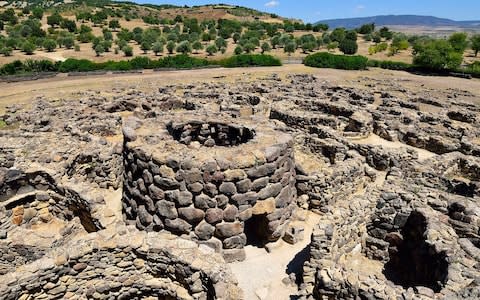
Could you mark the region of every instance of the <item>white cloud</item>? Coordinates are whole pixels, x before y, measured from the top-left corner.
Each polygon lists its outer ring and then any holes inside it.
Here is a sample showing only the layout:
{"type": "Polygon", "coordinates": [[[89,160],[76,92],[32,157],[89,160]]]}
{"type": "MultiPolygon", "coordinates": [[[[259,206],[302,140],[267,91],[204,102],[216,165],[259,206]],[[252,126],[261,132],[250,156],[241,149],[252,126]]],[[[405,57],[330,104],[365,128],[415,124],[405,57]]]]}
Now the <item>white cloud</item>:
{"type": "Polygon", "coordinates": [[[361,4],[359,5],[357,5],[355,9],[358,11],[364,10],[365,8],[365,6],[361,4]]]}
{"type": "Polygon", "coordinates": [[[275,0],[271,0],[273,1],[270,1],[266,3],[265,2],[265,7],[269,7],[272,8],[280,5],[280,2],[275,0]]]}

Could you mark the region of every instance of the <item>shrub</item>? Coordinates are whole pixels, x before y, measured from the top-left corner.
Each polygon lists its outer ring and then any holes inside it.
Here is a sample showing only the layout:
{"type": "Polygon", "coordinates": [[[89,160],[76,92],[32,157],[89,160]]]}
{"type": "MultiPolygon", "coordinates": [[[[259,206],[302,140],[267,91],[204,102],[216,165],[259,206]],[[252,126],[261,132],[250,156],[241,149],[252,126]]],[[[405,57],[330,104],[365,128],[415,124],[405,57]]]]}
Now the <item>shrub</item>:
{"type": "Polygon", "coordinates": [[[466,49],[468,45],[467,34],[462,32],[456,32],[458,33],[453,33],[449,38],[448,40],[452,47],[456,52],[463,53],[466,49]]]}
{"type": "Polygon", "coordinates": [[[218,52],[218,49],[215,44],[211,44],[213,45],[209,45],[206,49],[206,51],[210,56],[218,52]]]}
{"type": "Polygon", "coordinates": [[[23,43],[22,47],[22,51],[26,53],[28,55],[32,55],[34,52],[36,48],[35,44],[29,41],[27,41],[23,43]]]}
{"type": "Polygon", "coordinates": [[[475,34],[470,38],[471,46],[471,47],[474,52],[476,58],[480,49],[480,34],[475,34]]]}
{"type": "Polygon", "coordinates": [[[331,51],[339,47],[339,43],[337,42],[330,42],[329,44],[328,42],[327,48],[330,52],[331,51]]]}
{"type": "Polygon", "coordinates": [[[167,46],[166,44],[167,51],[170,53],[168,54],[173,54],[173,52],[175,48],[175,42],[173,41],[168,41],[167,46]]]}
{"type": "Polygon", "coordinates": [[[231,68],[234,67],[262,66],[280,66],[282,65],[280,60],[270,55],[260,54],[245,54],[233,56],[223,60],[220,62],[222,66],[231,68]]]}
{"type": "Polygon", "coordinates": [[[201,42],[197,40],[193,42],[192,47],[197,53],[198,51],[203,49],[203,46],[201,42]]]}
{"type": "Polygon", "coordinates": [[[3,47],[0,51],[0,53],[4,55],[5,56],[11,56],[13,51],[14,50],[10,47],[3,47]]]}
{"type": "Polygon", "coordinates": [[[368,66],[371,67],[377,67],[385,69],[396,70],[408,70],[412,69],[412,65],[407,63],[395,61],[383,61],[373,60],[369,60],[368,62],[368,66]]]}
{"type": "Polygon", "coordinates": [[[50,52],[54,51],[57,46],[57,42],[56,44],[55,40],[50,39],[46,39],[43,43],[43,47],[49,52],[50,52]]]}
{"type": "Polygon", "coordinates": [[[152,45],[152,49],[156,56],[157,55],[159,54],[157,53],[163,53],[164,49],[164,44],[161,42],[156,42],[152,45]]]}
{"type": "Polygon", "coordinates": [[[179,43],[176,49],[177,54],[178,53],[187,54],[192,52],[192,48],[190,42],[186,41],[182,41],[184,42],[179,43]]]}
{"type": "Polygon", "coordinates": [[[142,42],[140,47],[143,52],[144,50],[144,54],[147,54],[148,50],[152,49],[151,48],[151,43],[145,40],[143,41],[142,42]]]}
{"type": "Polygon", "coordinates": [[[66,49],[71,49],[74,45],[75,44],[74,39],[72,36],[67,36],[69,37],[65,37],[62,41],[62,42],[66,49]]]}
{"type": "Polygon", "coordinates": [[[151,64],[151,60],[147,57],[138,56],[129,61],[132,69],[148,69],[151,64]]]}
{"type": "Polygon", "coordinates": [[[339,45],[339,49],[345,54],[351,55],[356,53],[358,50],[358,45],[356,41],[351,39],[344,39],[339,45]]]}
{"type": "Polygon", "coordinates": [[[59,69],[60,72],[82,72],[93,71],[97,69],[97,67],[95,63],[86,59],[75,59],[69,58],[61,63],[59,69]]]}
{"type": "Polygon", "coordinates": [[[284,47],[284,51],[286,54],[287,52],[289,56],[296,51],[296,49],[297,45],[296,45],[295,41],[291,40],[292,41],[287,42],[284,47]]]}
{"type": "Polygon", "coordinates": [[[361,56],[355,56],[335,55],[330,53],[322,52],[309,55],[305,58],[304,63],[307,66],[322,68],[330,68],[350,70],[363,70],[367,68],[368,58],[361,56]]]}
{"type": "Polygon", "coordinates": [[[421,68],[431,70],[453,70],[457,69],[460,65],[463,59],[462,53],[457,52],[448,41],[444,40],[432,40],[418,43],[414,46],[414,64],[421,68]]]}
{"type": "Polygon", "coordinates": [[[129,57],[133,56],[133,49],[132,47],[127,45],[128,46],[124,46],[122,49],[123,53],[124,51],[125,56],[129,57]]]}
{"type": "Polygon", "coordinates": [[[101,54],[105,52],[105,50],[104,46],[100,43],[101,44],[96,45],[94,50],[96,54],[96,56],[100,56],[101,54]]]}
{"type": "Polygon", "coordinates": [[[268,42],[264,42],[261,46],[262,51],[262,55],[264,52],[268,52],[272,50],[272,49],[269,43],[268,42]]]}
{"type": "Polygon", "coordinates": [[[239,55],[243,53],[243,47],[239,45],[235,47],[234,53],[235,55],[239,55]]]}
{"type": "Polygon", "coordinates": [[[175,56],[169,56],[152,62],[152,67],[155,68],[192,68],[208,66],[211,63],[205,59],[196,58],[185,55],[177,55],[175,56]]]}

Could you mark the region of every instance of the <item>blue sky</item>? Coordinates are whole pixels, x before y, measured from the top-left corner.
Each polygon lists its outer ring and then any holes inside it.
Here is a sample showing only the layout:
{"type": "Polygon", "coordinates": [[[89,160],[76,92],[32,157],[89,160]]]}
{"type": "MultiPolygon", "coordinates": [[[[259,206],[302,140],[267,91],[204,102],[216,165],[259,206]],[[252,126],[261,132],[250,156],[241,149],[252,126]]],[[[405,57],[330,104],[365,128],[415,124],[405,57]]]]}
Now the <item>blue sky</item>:
{"type": "Polygon", "coordinates": [[[480,19],[480,0],[362,0],[271,0],[235,0],[201,1],[161,0],[134,0],[133,1],[143,3],[186,5],[190,6],[215,3],[225,3],[245,6],[261,10],[278,14],[282,16],[302,19],[307,22],[314,22],[323,19],[357,17],[370,16],[384,14],[406,14],[429,15],[448,18],[456,20],[476,20],[480,19]]]}

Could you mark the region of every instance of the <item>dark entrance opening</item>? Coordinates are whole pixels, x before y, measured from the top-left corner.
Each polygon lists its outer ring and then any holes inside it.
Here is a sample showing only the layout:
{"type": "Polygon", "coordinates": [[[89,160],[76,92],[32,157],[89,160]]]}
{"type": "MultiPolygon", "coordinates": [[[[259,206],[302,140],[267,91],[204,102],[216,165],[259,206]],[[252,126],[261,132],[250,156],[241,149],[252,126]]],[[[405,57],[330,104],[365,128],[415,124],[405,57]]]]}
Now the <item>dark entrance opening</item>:
{"type": "Polygon", "coordinates": [[[440,292],[446,281],[448,273],[448,264],[445,252],[437,252],[433,245],[429,245],[425,240],[425,233],[427,226],[426,218],[419,212],[412,212],[409,217],[404,227],[401,231],[402,239],[397,239],[390,242],[389,252],[390,258],[389,262],[384,266],[384,273],[389,280],[405,288],[417,286],[422,286],[427,287],[436,292],[440,292]]]}
{"type": "Polygon", "coordinates": [[[245,221],[244,231],[246,235],[247,239],[247,245],[251,245],[257,247],[262,248],[269,242],[268,225],[268,220],[266,214],[262,214],[260,215],[254,215],[249,219],[245,221]]]}

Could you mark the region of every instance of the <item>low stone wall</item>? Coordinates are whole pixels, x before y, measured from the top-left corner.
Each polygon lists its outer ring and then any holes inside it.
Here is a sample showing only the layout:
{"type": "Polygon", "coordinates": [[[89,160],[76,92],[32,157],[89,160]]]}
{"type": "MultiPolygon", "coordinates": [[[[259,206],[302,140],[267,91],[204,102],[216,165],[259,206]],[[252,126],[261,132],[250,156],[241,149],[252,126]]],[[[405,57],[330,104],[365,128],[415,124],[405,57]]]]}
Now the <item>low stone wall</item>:
{"type": "Polygon", "coordinates": [[[93,216],[94,207],[101,203],[97,203],[91,199],[86,199],[73,189],[63,186],[58,185],[53,177],[44,171],[30,171],[26,172],[16,169],[2,169],[0,172],[0,230],[7,231],[14,226],[33,226],[37,224],[50,222],[54,217],[67,221],[71,220],[75,217],[79,217],[84,229],[88,232],[96,231],[102,228],[101,224],[98,217],[93,216]]]}
{"type": "Polygon", "coordinates": [[[142,299],[149,296],[162,299],[242,299],[242,293],[236,285],[236,281],[221,257],[207,247],[199,247],[194,242],[176,238],[167,234],[150,234],[139,232],[134,228],[118,227],[110,230],[91,234],[84,238],[68,244],[47,254],[43,258],[24,266],[16,272],[0,276],[0,299],[7,299],[127,299],[142,299]]]}
{"type": "Polygon", "coordinates": [[[295,169],[292,136],[275,129],[271,123],[257,119],[233,119],[225,115],[208,116],[186,112],[157,120],[149,119],[140,124],[124,127],[125,144],[124,149],[125,178],[124,183],[123,206],[125,218],[142,230],[153,231],[167,230],[180,235],[185,234],[196,240],[206,243],[223,252],[226,258],[232,260],[244,258],[243,247],[247,244],[262,244],[277,240],[282,237],[291,215],[296,206],[295,169]]]}
{"type": "Polygon", "coordinates": [[[337,209],[325,215],[315,227],[311,237],[310,250],[310,259],[304,265],[303,279],[305,284],[305,293],[318,299],[325,297],[328,299],[348,299],[349,295],[355,294],[350,289],[346,283],[346,278],[349,272],[344,269],[345,260],[344,257],[348,255],[359,254],[365,245],[366,233],[366,226],[370,219],[370,213],[373,212],[375,202],[362,197],[353,197],[343,204],[337,203],[337,209]]]}
{"type": "Polygon", "coordinates": [[[423,163],[435,170],[419,176],[419,172],[409,175],[409,171],[392,167],[381,188],[368,185],[364,196],[344,199],[337,202],[335,210],[327,211],[313,231],[310,247],[310,257],[304,266],[304,299],[351,299],[356,298],[396,299],[400,297],[407,299],[418,297],[425,299],[451,299],[462,298],[475,299],[479,296],[478,285],[479,271],[470,269],[465,271],[470,263],[474,264],[480,256],[480,252],[476,246],[475,225],[478,219],[469,198],[448,194],[439,186],[443,181],[438,179],[448,171],[457,174],[459,170],[468,174],[468,170],[475,169],[474,158],[465,168],[461,154],[452,154],[442,158],[436,158],[423,163]],[[436,168],[437,163],[443,167],[436,168]],[[439,177],[431,177],[435,173],[439,177]]]}

